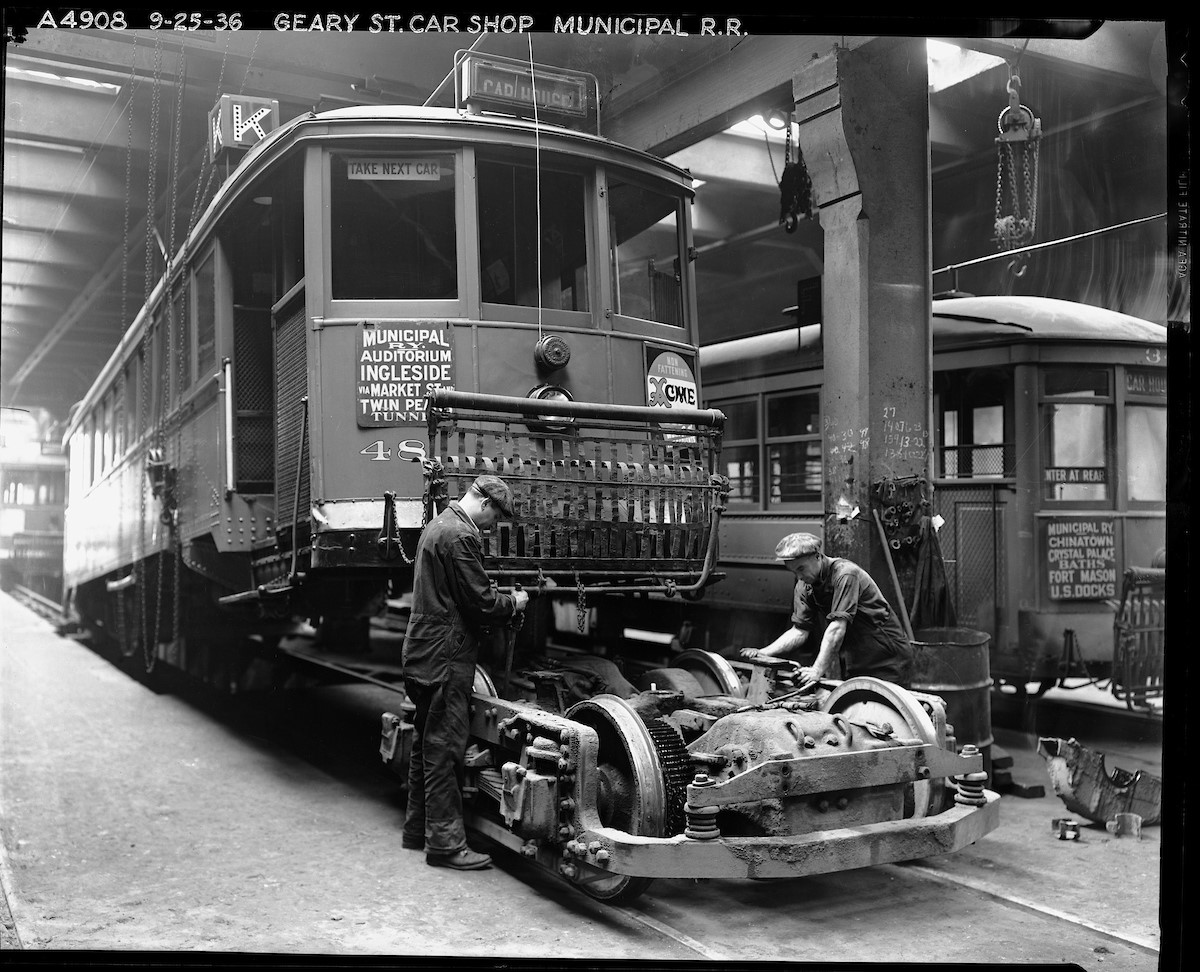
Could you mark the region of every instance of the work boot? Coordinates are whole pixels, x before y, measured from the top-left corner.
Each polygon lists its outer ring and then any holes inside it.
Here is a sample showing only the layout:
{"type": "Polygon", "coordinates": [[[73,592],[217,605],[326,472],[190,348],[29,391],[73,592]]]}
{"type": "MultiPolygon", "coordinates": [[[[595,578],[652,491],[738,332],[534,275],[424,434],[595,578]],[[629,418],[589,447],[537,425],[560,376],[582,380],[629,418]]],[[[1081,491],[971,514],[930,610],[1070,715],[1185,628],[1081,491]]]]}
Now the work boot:
{"type": "Polygon", "coordinates": [[[431,866],[452,868],[458,870],[475,870],[489,868],[492,863],[490,856],[486,854],[474,852],[468,848],[464,848],[452,854],[442,854],[426,853],[426,863],[431,866]]]}

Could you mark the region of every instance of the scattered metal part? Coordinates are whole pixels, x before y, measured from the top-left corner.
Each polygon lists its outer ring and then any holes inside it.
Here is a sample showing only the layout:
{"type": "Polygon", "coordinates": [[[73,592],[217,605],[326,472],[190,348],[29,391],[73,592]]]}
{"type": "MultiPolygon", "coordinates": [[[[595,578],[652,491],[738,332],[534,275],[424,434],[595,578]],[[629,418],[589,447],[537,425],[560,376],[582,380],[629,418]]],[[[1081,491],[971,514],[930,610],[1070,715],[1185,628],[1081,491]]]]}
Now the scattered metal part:
{"type": "Polygon", "coordinates": [[[1040,737],[1037,752],[1046,760],[1050,777],[1055,790],[1069,810],[1094,822],[1105,824],[1119,813],[1137,813],[1145,824],[1158,824],[1161,814],[1162,778],[1140,770],[1132,773],[1119,768],[1108,771],[1103,753],[1086,749],[1075,738],[1040,737]]]}
{"type": "Polygon", "coordinates": [[[1129,835],[1141,839],[1143,819],[1138,813],[1117,813],[1105,826],[1109,833],[1118,836],[1129,835]]]}

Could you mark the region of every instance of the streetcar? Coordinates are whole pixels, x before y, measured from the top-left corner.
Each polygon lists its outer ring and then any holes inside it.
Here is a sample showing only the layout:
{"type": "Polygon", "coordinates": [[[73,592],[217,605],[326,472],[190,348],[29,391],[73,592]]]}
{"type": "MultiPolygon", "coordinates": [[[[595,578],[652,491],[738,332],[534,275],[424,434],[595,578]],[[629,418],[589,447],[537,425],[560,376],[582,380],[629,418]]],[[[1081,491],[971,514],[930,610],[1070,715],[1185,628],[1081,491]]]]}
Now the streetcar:
{"type": "Polygon", "coordinates": [[[6,407],[0,415],[0,589],[17,592],[23,597],[48,607],[57,606],[62,598],[63,557],[63,529],[67,460],[56,432],[56,425],[47,414],[6,407]]]}
{"type": "MultiPolygon", "coordinates": [[[[65,600],[74,618],[134,669],[178,672],[234,692],[273,681],[277,667],[300,661],[287,643],[302,621],[315,631],[318,650],[341,659],[361,649],[372,620],[409,590],[421,527],[486,471],[513,486],[516,516],[484,535],[486,565],[501,589],[528,588],[544,622],[558,618],[557,590],[586,633],[596,603],[696,599],[718,578],[718,538],[730,483],[720,470],[725,415],[701,405],[688,173],[598,135],[594,78],[467,52],[455,65],[456,107],[353,107],[303,115],[278,126],[248,148],[177,252],[69,424],[70,485],[65,528],[65,600]]],[[[983,787],[980,754],[958,750],[941,701],[868,679],[826,686],[802,700],[784,689],[790,673],[764,662],[745,686],[715,652],[681,653],[672,669],[691,676],[687,691],[630,684],[602,649],[548,658],[537,616],[477,669],[466,777],[470,825],[601,900],[628,900],[657,875],[778,877],[926,856],[964,846],[998,825],[998,796],[983,787]]],[[[272,107],[224,95],[213,113],[213,145],[248,132],[272,107]]],[[[382,720],[380,756],[403,774],[413,732],[402,695],[382,720]]]]}
{"type": "MultiPolygon", "coordinates": [[[[1158,566],[1165,543],[1166,329],[1158,324],[1090,305],[1034,296],[975,296],[949,294],[932,304],[934,462],[930,513],[944,521],[937,535],[958,624],[989,634],[991,675],[1007,691],[1043,691],[1065,675],[1103,679],[1113,674],[1113,612],[1126,568],[1158,566]]],[[[697,641],[717,647],[768,642],[786,626],[792,595],[791,578],[770,559],[777,538],[797,529],[822,535],[828,505],[822,496],[821,328],[812,325],[706,346],[701,350],[706,404],[727,414],[721,462],[732,486],[721,528],[719,567],[728,577],[687,613],[697,641]]],[[[915,531],[906,524],[888,523],[890,552],[900,567],[916,559],[915,531]]],[[[911,611],[914,589],[905,585],[903,594],[911,611]]]]}

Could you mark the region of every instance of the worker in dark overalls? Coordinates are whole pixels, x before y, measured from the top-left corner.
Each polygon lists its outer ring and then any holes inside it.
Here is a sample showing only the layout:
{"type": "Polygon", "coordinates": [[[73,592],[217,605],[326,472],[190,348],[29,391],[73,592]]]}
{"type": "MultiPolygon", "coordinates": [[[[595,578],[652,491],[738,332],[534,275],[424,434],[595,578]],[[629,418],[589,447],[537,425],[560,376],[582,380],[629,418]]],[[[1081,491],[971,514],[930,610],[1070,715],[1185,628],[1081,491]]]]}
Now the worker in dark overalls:
{"type": "Polygon", "coordinates": [[[783,563],[796,578],[793,600],[792,627],[762,649],[743,648],[742,657],[793,655],[805,645],[820,622],[826,626],[814,663],[798,671],[800,688],[826,678],[836,679],[870,675],[908,688],[911,681],[914,652],[892,608],[870,575],[851,560],[824,556],[820,538],[808,533],[794,533],[783,538],[777,545],[775,559],[783,563]]]}
{"type": "Polygon", "coordinates": [[[416,555],[412,608],[402,651],[406,690],[415,707],[407,809],[401,846],[411,849],[425,849],[427,864],[473,871],[490,866],[491,857],[468,848],[463,817],[461,787],[469,725],[469,710],[479,646],[490,626],[504,623],[526,607],[529,595],[519,590],[509,594],[499,592],[484,570],[481,531],[513,516],[511,489],[498,476],[486,475],[478,477],[459,501],[453,501],[423,529],[416,555]]]}

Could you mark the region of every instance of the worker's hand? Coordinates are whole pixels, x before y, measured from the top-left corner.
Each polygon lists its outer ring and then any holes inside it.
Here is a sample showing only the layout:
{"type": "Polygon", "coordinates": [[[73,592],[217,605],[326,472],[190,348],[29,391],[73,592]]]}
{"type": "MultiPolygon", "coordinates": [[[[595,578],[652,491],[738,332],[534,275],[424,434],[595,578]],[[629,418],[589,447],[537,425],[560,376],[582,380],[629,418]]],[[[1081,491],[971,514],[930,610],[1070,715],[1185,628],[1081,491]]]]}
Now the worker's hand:
{"type": "Polygon", "coordinates": [[[761,651],[759,648],[751,647],[742,647],[739,652],[741,657],[746,660],[752,660],[756,658],[760,655],[761,651]]]}
{"type": "Polygon", "coordinates": [[[822,671],[814,666],[802,667],[797,672],[796,676],[800,688],[805,688],[816,685],[823,676],[822,671]]]}
{"type": "Polygon", "coordinates": [[[526,607],[528,603],[529,597],[528,593],[523,590],[518,589],[513,591],[514,605],[514,613],[522,612],[526,607]]]}

